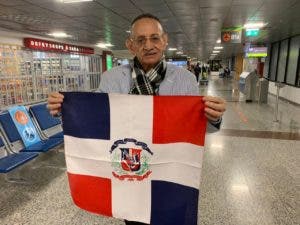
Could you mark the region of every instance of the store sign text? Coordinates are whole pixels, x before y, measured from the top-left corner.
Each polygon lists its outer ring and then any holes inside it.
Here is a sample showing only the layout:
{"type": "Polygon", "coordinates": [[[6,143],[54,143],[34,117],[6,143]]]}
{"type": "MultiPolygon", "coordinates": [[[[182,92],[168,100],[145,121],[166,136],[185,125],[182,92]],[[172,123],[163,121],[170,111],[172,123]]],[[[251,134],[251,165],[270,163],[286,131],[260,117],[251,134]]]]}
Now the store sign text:
{"type": "Polygon", "coordinates": [[[49,41],[39,39],[29,38],[24,38],[24,43],[25,47],[36,50],[47,51],[52,51],[68,53],[88,54],[94,54],[94,49],[92,48],[85,47],[72,45],[61,43],[49,41]]]}

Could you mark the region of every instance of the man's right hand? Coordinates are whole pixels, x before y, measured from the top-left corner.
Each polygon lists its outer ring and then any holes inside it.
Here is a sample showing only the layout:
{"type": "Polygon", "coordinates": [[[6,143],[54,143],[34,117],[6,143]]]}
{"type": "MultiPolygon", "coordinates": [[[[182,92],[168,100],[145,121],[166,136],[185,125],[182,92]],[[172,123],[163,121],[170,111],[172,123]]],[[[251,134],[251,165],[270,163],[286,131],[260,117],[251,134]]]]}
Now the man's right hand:
{"type": "Polygon", "coordinates": [[[53,92],[48,95],[48,102],[47,107],[51,115],[55,115],[61,112],[61,105],[63,101],[64,96],[61,94],[57,92],[53,92]]]}

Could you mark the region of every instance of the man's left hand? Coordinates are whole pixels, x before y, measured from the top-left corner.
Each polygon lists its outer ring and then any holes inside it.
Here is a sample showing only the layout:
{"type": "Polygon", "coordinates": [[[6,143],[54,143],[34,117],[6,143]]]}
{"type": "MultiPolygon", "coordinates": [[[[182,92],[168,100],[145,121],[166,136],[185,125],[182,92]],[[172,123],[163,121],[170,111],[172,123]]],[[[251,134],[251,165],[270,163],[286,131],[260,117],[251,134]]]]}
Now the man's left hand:
{"type": "Polygon", "coordinates": [[[220,120],[222,116],[226,109],[226,104],[225,100],[219,97],[207,96],[203,97],[203,99],[205,105],[205,114],[208,120],[214,122],[216,122],[220,120]]]}

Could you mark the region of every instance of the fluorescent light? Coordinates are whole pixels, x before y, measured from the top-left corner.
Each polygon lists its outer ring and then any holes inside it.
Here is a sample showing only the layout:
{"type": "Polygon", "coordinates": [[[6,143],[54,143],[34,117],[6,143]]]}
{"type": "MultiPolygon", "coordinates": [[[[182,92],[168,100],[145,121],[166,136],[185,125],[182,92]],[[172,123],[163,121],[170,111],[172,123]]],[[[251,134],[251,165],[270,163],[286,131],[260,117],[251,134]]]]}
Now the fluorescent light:
{"type": "Polygon", "coordinates": [[[171,47],[167,50],[172,51],[176,51],[178,49],[176,48],[171,48],[171,47]]]}
{"type": "Polygon", "coordinates": [[[235,184],[237,185],[232,185],[232,191],[241,193],[242,192],[249,192],[249,187],[247,185],[241,184],[235,184]]]}
{"type": "Polygon", "coordinates": [[[71,37],[71,35],[69,35],[64,32],[52,32],[54,33],[50,33],[47,35],[53,36],[58,38],[71,37]]]}
{"type": "Polygon", "coordinates": [[[125,32],[130,34],[131,32],[132,31],[128,30],[125,32]]]}
{"type": "Polygon", "coordinates": [[[90,2],[94,0],[61,0],[62,3],[73,3],[86,2],[90,2]]]}
{"type": "Polygon", "coordinates": [[[220,51],[213,51],[213,53],[220,53],[220,51]]]}
{"type": "Polygon", "coordinates": [[[177,51],[176,54],[181,55],[184,53],[181,51],[177,51]]]}
{"type": "Polygon", "coordinates": [[[258,22],[256,23],[246,23],[244,26],[245,29],[250,29],[261,28],[265,26],[266,24],[262,22],[258,22]]]}
{"type": "Polygon", "coordinates": [[[223,145],[221,144],[213,144],[212,143],[211,148],[223,148],[223,145]]]}
{"type": "Polygon", "coordinates": [[[217,43],[221,43],[221,39],[219,39],[215,42],[217,43]]]}
{"type": "Polygon", "coordinates": [[[223,47],[221,46],[215,46],[214,49],[218,50],[219,49],[223,49],[223,47]]]}
{"type": "Polygon", "coordinates": [[[115,46],[109,43],[99,43],[95,46],[102,48],[105,48],[115,46]]]}

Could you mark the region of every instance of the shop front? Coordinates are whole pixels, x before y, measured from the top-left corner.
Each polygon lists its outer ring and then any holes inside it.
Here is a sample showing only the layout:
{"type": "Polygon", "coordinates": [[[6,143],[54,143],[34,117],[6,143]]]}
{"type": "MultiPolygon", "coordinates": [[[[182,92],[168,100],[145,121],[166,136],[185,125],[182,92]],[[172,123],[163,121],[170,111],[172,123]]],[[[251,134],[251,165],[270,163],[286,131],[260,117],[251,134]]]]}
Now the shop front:
{"type": "Polygon", "coordinates": [[[0,101],[2,110],[12,105],[21,104],[29,104],[46,100],[48,93],[55,91],[93,91],[99,86],[102,67],[101,56],[94,54],[94,49],[90,48],[49,41],[38,39],[28,38],[24,38],[24,46],[9,44],[0,44],[0,101]]]}

